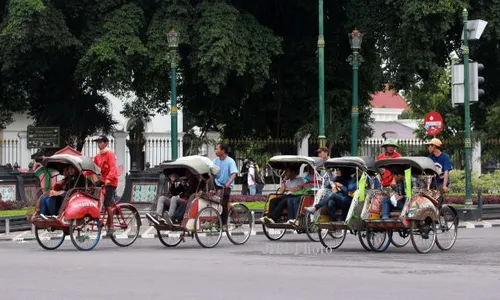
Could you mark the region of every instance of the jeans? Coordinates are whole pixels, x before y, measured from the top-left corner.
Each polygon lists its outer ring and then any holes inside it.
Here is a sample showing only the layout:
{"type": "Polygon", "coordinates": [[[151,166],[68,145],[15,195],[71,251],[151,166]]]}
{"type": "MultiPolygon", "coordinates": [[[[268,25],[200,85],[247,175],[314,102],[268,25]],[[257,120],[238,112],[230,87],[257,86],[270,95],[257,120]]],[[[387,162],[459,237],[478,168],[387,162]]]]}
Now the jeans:
{"type": "Polygon", "coordinates": [[[247,186],[249,187],[250,196],[251,195],[255,195],[256,193],[256,185],[254,184],[252,185],[247,186]]]}
{"type": "Polygon", "coordinates": [[[279,197],[272,200],[270,204],[268,217],[272,219],[276,222],[282,216],[284,209],[288,207],[288,216],[290,217],[291,211],[290,213],[290,208],[288,205],[288,199],[293,198],[298,196],[290,195],[285,195],[280,197],[279,197]]]}
{"type": "Polygon", "coordinates": [[[397,205],[395,206],[393,206],[390,200],[390,197],[386,196],[382,198],[382,219],[387,219],[391,216],[390,215],[391,208],[395,207],[396,209],[401,210],[402,210],[406,201],[406,198],[403,198],[397,201],[397,205]]]}
{"type": "Polygon", "coordinates": [[[335,210],[336,212],[336,207],[340,206],[342,209],[342,220],[346,219],[352,200],[352,198],[336,193],[328,192],[314,207],[318,210],[322,208],[325,204],[328,208],[328,211],[330,218],[332,221],[336,219],[335,210]]]}
{"type": "Polygon", "coordinates": [[[57,215],[62,203],[63,196],[56,196],[52,197],[48,196],[46,196],[41,199],[40,208],[40,214],[47,215],[57,215]]]}
{"type": "Polygon", "coordinates": [[[169,198],[165,196],[160,196],[158,199],[157,205],[156,212],[158,215],[163,216],[163,215],[165,204],[168,204],[169,208],[168,213],[170,217],[174,217],[173,216],[178,204],[178,202],[183,201],[182,199],[177,196],[173,196],[169,198]]]}
{"type": "Polygon", "coordinates": [[[295,195],[287,197],[288,218],[289,220],[293,220],[297,217],[298,211],[299,206],[302,195],[295,195]]]}
{"type": "Polygon", "coordinates": [[[41,198],[40,203],[40,214],[47,215],[48,215],[49,210],[50,210],[49,206],[50,196],[45,196],[41,198]]]}

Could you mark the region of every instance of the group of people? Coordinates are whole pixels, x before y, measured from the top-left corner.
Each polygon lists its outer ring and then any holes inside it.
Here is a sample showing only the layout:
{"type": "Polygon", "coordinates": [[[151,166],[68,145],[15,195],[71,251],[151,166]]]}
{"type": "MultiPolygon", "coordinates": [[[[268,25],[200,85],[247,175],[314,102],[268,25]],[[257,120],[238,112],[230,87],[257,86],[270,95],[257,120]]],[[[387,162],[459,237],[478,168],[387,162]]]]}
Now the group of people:
{"type": "Polygon", "coordinates": [[[261,175],[259,165],[251,158],[247,158],[243,163],[241,171],[242,177],[244,180],[242,186],[242,192],[241,190],[242,195],[261,195],[264,187],[264,183],[261,175]]]}
{"type": "Polygon", "coordinates": [[[215,149],[217,158],[212,162],[219,167],[219,172],[214,176],[209,174],[195,175],[186,170],[183,178],[179,177],[177,173],[169,176],[165,183],[163,192],[157,201],[156,214],[156,218],[162,223],[171,225],[182,221],[186,208],[192,199],[196,197],[202,197],[207,198],[216,195],[221,199],[222,212],[221,217],[223,226],[223,230],[227,230],[228,205],[231,191],[234,187],[234,182],[238,173],[236,163],[227,153],[228,147],[222,143],[218,143],[215,149]]]}
{"type": "MultiPolygon", "coordinates": [[[[398,210],[402,210],[407,200],[405,181],[405,170],[400,167],[393,167],[392,172],[386,168],[382,174],[382,188],[391,188],[393,191],[382,199],[382,210],[381,219],[389,219],[390,215],[390,211],[394,209],[398,210]]],[[[434,163],[438,172],[438,176],[431,182],[431,187],[437,189],[442,193],[447,193],[449,188],[450,182],[449,172],[452,170],[452,166],[450,158],[448,154],[442,152],[442,141],[434,137],[427,145],[428,147],[429,157],[434,163]]],[[[387,139],[382,146],[385,148],[385,152],[379,155],[378,159],[397,158],[402,156],[395,149],[399,147],[394,139],[387,139]]]]}
{"type": "MultiPolygon", "coordinates": [[[[355,192],[358,188],[358,184],[361,174],[356,174],[354,170],[347,168],[339,168],[332,172],[322,171],[323,187],[328,190],[319,202],[313,206],[304,208],[307,212],[313,214],[324,207],[327,207],[329,216],[332,221],[345,221],[355,192]],[[336,212],[337,208],[341,209],[342,215],[338,216],[336,212]]],[[[288,212],[288,219],[285,223],[298,225],[297,213],[301,198],[304,193],[304,188],[310,183],[304,177],[298,176],[297,171],[291,168],[286,168],[279,192],[280,196],[270,202],[269,214],[260,220],[264,223],[276,223],[282,217],[285,207],[288,212]]],[[[405,181],[405,170],[401,167],[395,167],[382,170],[379,182],[377,178],[367,178],[367,183],[376,189],[381,187],[390,190],[389,194],[382,199],[382,210],[381,215],[382,219],[388,219],[392,210],[402,210],[407,199],[405,181]]],[[[430,186],[439,190],[443,193],[447,193],[450,184],[449,173],[452,169],[450,157],[442,151],[442,142],[434,137],[428,144],[429,158],[434,162],[439,174],[430,186]]],[[[387,139],[382,146],[385,151],[378,156],[377,160],[402,157],[400,153],[396,151],[398,144],[394,139],[387,139]]],[[[326,160],[329,153],[328,148],[323,147],[317,150],[318,156],[326,160]]]]}

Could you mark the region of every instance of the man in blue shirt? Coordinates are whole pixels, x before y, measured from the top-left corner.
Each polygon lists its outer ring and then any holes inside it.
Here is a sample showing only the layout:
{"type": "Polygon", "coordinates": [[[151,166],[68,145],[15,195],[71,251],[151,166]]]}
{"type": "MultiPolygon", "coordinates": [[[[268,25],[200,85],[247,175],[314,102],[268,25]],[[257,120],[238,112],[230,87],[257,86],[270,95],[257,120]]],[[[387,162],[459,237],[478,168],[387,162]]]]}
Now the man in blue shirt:
{"type": "Polygon", "coordinates": [[[433,181],[433,186],[440,190],[444,193],[447,193],[450,182],[449,179],[449,173],[452,169],[452,166],[450,158],[447,154],[441,151],[442,146],[442,142],[437,138],[433,138],[428,144],[428,150],[430,154],[428,157],[433,160],[435,165],[438,170],[438,176],[435,180],[435,185],[433,181]]]}
{"type": "Polygon", "coordinates": [[[235,161],[226,154],[227,146],[221,143],[216,146],[215,150],[217,157],[214,162],[220,169],[214,180],[216,192],[222,199],[221,203],[223,210],[221,216],[224,228],[225,230],[227,226],[228,210],[228,205],[231,189],[234,188],[234,181],[238,172],[235,161]]]}

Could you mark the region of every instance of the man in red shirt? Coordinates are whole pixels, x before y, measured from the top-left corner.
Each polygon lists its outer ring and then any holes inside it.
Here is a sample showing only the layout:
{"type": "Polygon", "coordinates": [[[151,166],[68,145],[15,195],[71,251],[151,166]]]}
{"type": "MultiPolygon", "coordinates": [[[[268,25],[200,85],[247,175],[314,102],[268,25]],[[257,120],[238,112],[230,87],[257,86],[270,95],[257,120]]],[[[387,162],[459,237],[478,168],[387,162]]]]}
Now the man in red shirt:
{"type": "MultiPolygon", "coordinates": [[[[382,145],[381,147],[385,148],[385,151],[378,156],[377,160],[385,159],[390,158],[396,158],[401,157],[400,153],[396,152],[396,148],[398,148],[397,142],[393,139],[386,139],[386,140],[382,145]]],[[[387,169],[384,169],[383,173],[381,175],[382,179],[381,183],[383,188],[384,187],[388,187],[396,184],[394,179],[394,175],[387,169]]]]}
{"type": "Polygon", "coordinates": [[[108,214],[107,227],[107,233],[111,235],[114,230],[112,227],[112,222],[114,198],[118,183],[118,173],[116,163],[116,157],[114,153],[108,146],[109,141],[107,137],[103,135],[94,140],[98,143],[99,153],[94,158],[94,162],[101,170],[101,177],[96,185],[100,186],[104,185],[105,192],[103,204],[106,209],[108,214]]]}

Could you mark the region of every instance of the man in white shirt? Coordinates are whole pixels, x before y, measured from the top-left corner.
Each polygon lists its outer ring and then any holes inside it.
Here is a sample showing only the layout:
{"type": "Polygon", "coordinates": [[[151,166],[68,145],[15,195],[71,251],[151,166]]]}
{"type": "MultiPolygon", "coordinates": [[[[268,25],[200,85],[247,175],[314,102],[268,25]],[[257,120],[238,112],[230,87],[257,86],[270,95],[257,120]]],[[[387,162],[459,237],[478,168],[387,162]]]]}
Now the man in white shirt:
{"type": "Polygon", "coordinates": [[[256,188],[255,173],[255,169],[253,161],[250,161],[248,169],[248,176],[247,181],[250,194],[251,195],[255,195],[256,193],[256,188]]]}

